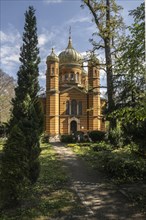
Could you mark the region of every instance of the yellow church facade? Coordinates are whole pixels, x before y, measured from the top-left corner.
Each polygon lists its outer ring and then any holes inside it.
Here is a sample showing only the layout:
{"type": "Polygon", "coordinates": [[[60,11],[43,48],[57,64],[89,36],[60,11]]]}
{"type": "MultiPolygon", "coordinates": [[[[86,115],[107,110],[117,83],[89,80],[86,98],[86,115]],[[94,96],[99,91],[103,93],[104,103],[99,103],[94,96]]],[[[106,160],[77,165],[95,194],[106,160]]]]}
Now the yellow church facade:
{"type": "Polygon", "coordinates": [[[104,102],[100,97],[100,78],[99,65],[95,67],[89,61],[88,66],[88,72],[85,71],[83,67],[83,59],[82,55],[75,50],[72,45],[72,40],[70,36],[67,48],[59,54],[59,56],[56,55],[53,48],[51,54],[47,58],[46,62],[47,66],[46,77],[46,95],[42,100],[45,117],[45,133],[51,137],[58,137],[65,134],[71,134],[80,131],[87,133],[88,131],[99,130],[105,130],[105,124],[102,119],[101,108],[104,102]]]}

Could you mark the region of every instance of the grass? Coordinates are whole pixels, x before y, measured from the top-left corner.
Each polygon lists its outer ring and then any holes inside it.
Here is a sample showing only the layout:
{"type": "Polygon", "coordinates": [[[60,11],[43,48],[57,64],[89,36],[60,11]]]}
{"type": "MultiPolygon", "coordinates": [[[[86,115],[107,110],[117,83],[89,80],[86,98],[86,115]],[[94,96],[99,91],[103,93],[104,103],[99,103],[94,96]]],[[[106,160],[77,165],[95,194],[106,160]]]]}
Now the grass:
{"type": "Polygon", "coordinates": [[[41,149],[42,149],[40,157],[41,169],[40,176],[35,186],[30,190],[29,195],[30,196],[25,199],[20,206],[14,209],[8,210],[3,211],[0,216],[0,220],[32,220],[30,219],[40,220],[56,218],[60,218],[65,215],[66,219],[70,218],[66,216],[71,216],[75,214],[81,214],[84,210],[81,204],[79,199],[74,191],[70,187],[69,178],[64,170],[62,163],[58,160],[54,151],[49,144],[42,144],[41,149]]]}
{"type": "Polygon", "coordinates": [[[146,160],[142,158],[134,152],[132,150],[132,146],[128,145],[122,148],[113,149],[111,145],[104,143],[106,142],[100,142],[100,143],[78,144],[80,143],[74,144],[68,144],[67,146],[72,148],[73,151],[78,155],[82,157],[88,162],[89,166],[92,166],[94,169],[99,170],[105,173],[106,173],[110,180],[111,181],[119,186],[119,189],[125,186],[123,185],[126,184],[125,188],[127,196],[135,205],[139,207],[141,211],[146,213],[146,192],[145,188],[140,190],[139,191],[141,184],[146,184],[146,160]]]}
{"type": "Polygon", "coordinates": [[[144,159],[133,151],[131,146],[129,145],[126,146],[121,148],[113,148],[111,145],[104,142],[99,142],[101,143],[97,143],[81,144],[80,143],[74,144],[68,144],[67,146],[72,148],[75,153],[80,156],[85,158],[90,164],[90,165],[96,169],[107,172],[111,177],[125,182],[126,180],[130,181],[141,180],[145,179],[146,169],[146,160],[144,159]]]}

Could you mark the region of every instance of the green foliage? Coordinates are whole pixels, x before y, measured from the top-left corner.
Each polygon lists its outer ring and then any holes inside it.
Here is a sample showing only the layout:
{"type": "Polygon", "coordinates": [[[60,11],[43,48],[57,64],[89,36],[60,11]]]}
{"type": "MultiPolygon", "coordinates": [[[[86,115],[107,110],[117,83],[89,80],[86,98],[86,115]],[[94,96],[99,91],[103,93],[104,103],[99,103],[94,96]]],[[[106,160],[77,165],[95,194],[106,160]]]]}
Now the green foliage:
{"type": "Polygon", "coordinates": [[[111,114],[111,118],[116,117],[121,123],[121,128],[125,139],[127,143],[133,141],[139,145],[139,150],[142,152],[146,151],[146,136],[144,135],[146,132],[146,98],[145,87],[146,89],[145,72],[144,60],[145,58],[145,45],[144,30],[145,22],[144,17],[145,19],[144,10],[144,3],[143,3],[134,10],[129,13],[134,17],[134,22],[131,27],[128,27],[130,33],[125,39],[122,43],[119,49],[120,55],[116,61],[115,70],[115,78],[114,82],[115,86],[116,102],[116,110],[111,114]]]}
{"type": "Polygon", "coordinates": [[[45,134],[44,133],[41,137],[41,142],[44,143],[49,143],[49,135],[45,134]]]}
{"type": "Polygon", "coordinates": [[[129,14],[134,16],[134,22],[131,27],[128,28],[130,33],[130,35],[126,37],[124,41],[122,43],[120,48],[119,49],[120,53],[120,57],[116,61],[115,69],[115,73],[117,74],[115,81],[115,87],[117,88],[116,92],[118,93],[117,98],[117,107],[121,106],[124,107],[130,107],[134,108],[139,106],[140,110],[140,106],[139,105],[143,99],[145,95],[145,68],[144,64],[145,54],[145,40],[144,36],[145,28],[144,30],[145,22],[144,7],[144,3],[143,3],[129,14]]]}
{"type": "Polygon", "coordinates": [[[52,147],[48,144],[42,144],[41,147],[40,161],[41,165],[41,170],[39,178],[37,182],[34,187],[29,189],[29,195],[26,196],[25,200],[22,201],[21,205],[9,210],[2,210],[0,218],[2,220],[19,220],[19,219],[23,220],[30,219],[28,220],[41,219],[59,219],[63,217],[66,218],[70,218],[68,216],[82,213],[84,209],[76,195],[74,191],[69,188],[69,178],[64,169],[62,163],[58,160],[55,152],[52,147]]]}
{"type": "MultiPolygon", "coordinates": [[[[99,0],[83,0],[83,6],[87,6],[89,10],[93,17],[93,19],[92,19],[96,26],[94,33],[92,34],[93,38],[89,40],[92,43],[93,47],[93,53],[98,54],[104,50],[105,58],[105,59],[104,63],[100,63],[100,66],[105,67],[105,69],[107,76],[107,91],[108,103],[107,108],[108,113],[111,113],[115,108],[114,92],[114,88],[113,84],[114,76],[113,78],[114,72],[113,57],[117,55],[117,48],[119,47],[119,43],[123,35],[122,31],[124,26],[123,24],[123,20],[120,14],[121,7],[117,4],[115,0],[105,0],[107,1],[99,0]]],[[[114,118],[110,118],[110,122],[109,125],[112,129],[116,126],[116,122],[114,118]]],[[[96,63],[93,64],[96,66],[96,63]]]]}
{"type": "Polygon", "coordinates": [[[98,159],[100,164],[101,162],[102,167],[107,173],[109,175],[119,181],[128,181],[132,182],[136,180],[143,180],[145,179],[146,169],[146,165],[145,160],[144,160],[141,158],[139,158],[133,154],[133,156],[126,148],[126,150],[122,148],[122,149],[115,150],[111,152],[110,151],[102,152],[98,153],[98,159]]]}
{"type": "Polygon", "coordinates": [[[39,74],[38,69],[38,65],[41,59],[38,57],[39,51],[37,47],[38,42],[37,33],[35,11],[33,7],[29,7],[25,14],[25,23],[23,37],[23,44],[21,48],[20,59],[21,64],[19,68],[18,74],[18,79],[17,86],[15,90],[15,97],[12,101],[13,107],[9,124],[9,132],[8,139],[5,146],[4,151],[2,163],[2,171],[1,171],[3,180],[2,183],[3,193],[2,197],[9,206],[12,200],[14,204],[18,202],[22,196],[23,192],[26,188],[24,183],[35,183],[39,175],[40,167],[38,158],[40,153],[40,146],[39,142],[40,136],[43,130],[43,115],[41,109],[40,103],[38,97],[39,87],[38,78],[39,74]]]}
{"type": "Polygon", "coordinates": [[[61,135],[61,142],[68,143],[72,143],[76,141],[74,139],[73,141],[73,136],[71,135],[61,135]]]}
{"type": "Polygon", "coordinates": [[[103,131],[95,131],[97,130],[89,132],[89,136],[93,142],[100,141],[104,140],[105,136],[105,132],[103,131]]]}
{"type": "Polygon", "coordinates": [[[101,143],[92,144],[91,146],[93,150],[93,151],[97,152],[104,151],[112,151],[112,146],[111,145],[104,142],[99,142],[101,143]]]}
{"type": "Polygon", "coordinates": [[[113,129],[110,130],[107,135],[108,137],[108,139],[111,145],[113,145],[115,147],[122,147],[123,146],[123,142],[124,140],[122,131],[119,125],[117,128],[113,129]]]}
{"type": "Polygon", "coordinates": [[[8,128],[7,124],[5,123],[1,123],[0,126],[0,139],[2,137],[6,137],[7,136],[8,128]]]}
{"type": "Polygon", "coordinates": [[[2,152],[4,145],[6,141],[6,139],[4,138],[0,138],[0,154],[2,152]]]}
{"type": "Polygon", "coordinates": [[[67,147],[74,147],[78,144],[67,144],[67,147]]]}
{"type": "Polygon", "coordinates": [[[111,145],[104,142],[99,142],[101,143],[91,144],[87,146],[82,146],[76,145],[72,148],[77,154],[82,156],[89,162],[91,166],[102,171],[106,172],[108,176],[118,183],[127,182],[132,182],[137,180],[141,180],[145,181],[146,179],[146,161],[142,157],[137,154],[137,150],[134,146],[128,145],[124,147],[116,149],[114,149],[111,145]]]}
{"type": "Polygon", "coordinates": [[[28,178],[27,180],[28,174],[28,159],[26,156],[27,151],[25,147],[26,145],[26,140],[22,131],[18,125],[17,125],[15,126],[14,126],[9,135],[9,137],[4,147],[2,156],[1,165],[1,169],[0,178],[1,176],[0,187],[1,191],[0,192],[0,200],[4,206],[15,206],[23,197],[26,192],[25,191],[28,184],[28,178]]]}

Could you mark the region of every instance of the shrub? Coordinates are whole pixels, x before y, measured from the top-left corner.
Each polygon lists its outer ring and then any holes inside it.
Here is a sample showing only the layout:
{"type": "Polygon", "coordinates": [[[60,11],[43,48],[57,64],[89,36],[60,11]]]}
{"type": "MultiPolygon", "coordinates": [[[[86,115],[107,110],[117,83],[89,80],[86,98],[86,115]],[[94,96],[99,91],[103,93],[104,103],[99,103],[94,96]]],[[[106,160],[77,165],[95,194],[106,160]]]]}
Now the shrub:
{"type": "Polygon", "coordinates": [[[105,132],[101,131],[95,131],[97,130],[89,132],[89,136],[92,140],[93,142],[100,141],[104,140],[105,136],[105,132]]]}
{"type": "Polygon", "coordinates": [[[134,154],[131,153],[123,150],[124,149],[118,149],[120,150],[110,151],[101,151],[97,153],[98,163],[99,168],[103,169],[104,170],[112,177],[118,180],[127,181],[132,181],[141,179],[145,179],[146,169],[146,161],[138,157],[135,157],[134,154]]]}
{"type": "Polygon", "coordinates": [[[116,147],[121,147],[123,145],[123,141],[122,132],[120,128],[115,128],[117,129],[110,130],[108,134],[108,139],[111,145],[115,146],[116,147]]]}
{"type": "Polygon", "coordinates": [[[61,140],[60,138],[61,142],[68,143],[72,143],[76,141],[74,140],[72,135],[61,135],[61,140]]]}
{"type": "Polygon", "coordinates": [[[29,182],[28,178],[29,174],[28,169],[29,171],[26,144],[26,139],[22,131],[19,127],[17,124],[17,126],[15,125],[11,131],[4,147],[3,152],[1,163],[1,168],[0,179],[1,179],[0,183],[0,187],[1,191],[0,192],[0,196],[1,204],[8,207],[11,206],[11,207],[17,204],[25,194],[26,187],[29,182]]]}
{"type": "Polygon", "coordinates": [[[41,138],[41,142],[44,143],[49,143],[49,135],[43,134],[41,138]]]}
{"type": "Polygon", "coordinates": [[[6,137],[8,132],[8,127],[6,123],[2,123],[1,125],[0,123],[0,139],[2,137],[6,137]]]}
{"type": "Polygon", "coordinates": [[[93,151],[97,152],[100,151],[112,151],[112,149],[111,145],[110,145],[105,142],[101,142],[97,144],[92,144],[92,147],[93,151]]]}

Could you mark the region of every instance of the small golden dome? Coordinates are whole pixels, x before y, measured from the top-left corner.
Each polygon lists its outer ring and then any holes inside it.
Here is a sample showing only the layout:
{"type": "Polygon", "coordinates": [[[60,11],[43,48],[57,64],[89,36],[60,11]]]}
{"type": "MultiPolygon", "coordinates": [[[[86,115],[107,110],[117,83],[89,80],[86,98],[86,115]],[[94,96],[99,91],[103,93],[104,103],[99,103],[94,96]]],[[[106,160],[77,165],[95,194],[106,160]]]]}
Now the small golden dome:
{"type": "Polygon", "coordinates": [[[54,53],[54,49],[52,47],[52,51],[51,54],[47,57],[47,61],[50,61],[59,62],[59,57],[54,53]]]}
{"type": "Polygon", "coordinates": [[[81,65],[83,61],[83,59],[82,55],[75,50],[72,45],[72,41],[70,36],[69,39],[68,45],[65,51],[61,52],[59,55],[60,64],[62,65],[62,64],[81,65]]]}

